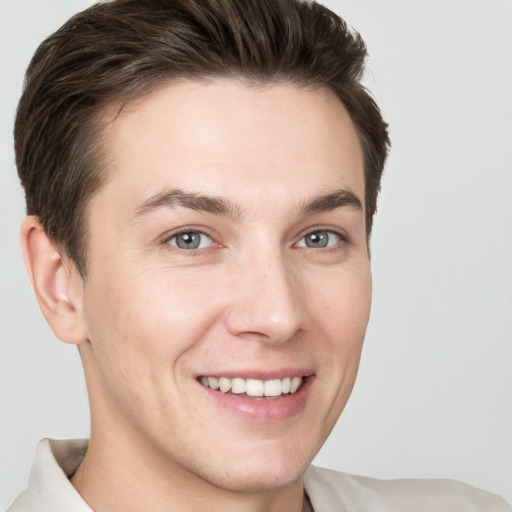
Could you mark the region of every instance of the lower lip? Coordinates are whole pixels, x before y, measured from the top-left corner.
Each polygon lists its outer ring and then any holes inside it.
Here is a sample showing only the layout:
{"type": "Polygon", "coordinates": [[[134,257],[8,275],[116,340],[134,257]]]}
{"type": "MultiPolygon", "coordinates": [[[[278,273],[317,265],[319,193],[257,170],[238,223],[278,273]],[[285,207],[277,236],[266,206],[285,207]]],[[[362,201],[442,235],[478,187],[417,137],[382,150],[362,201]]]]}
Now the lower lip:
{"type": "Polygon", "coordinates": [[[250,398],[245,395],[241,395],[230,393],[223,393],[206,387],[199,383],[198,384],[211,400],[221,407],[237,415],[250,420],[260,422],[274,422],[288,419],[300,413],[304,407],[314,380],[314,376],[308,376],[298,390],[292,394],[281,395],[280,397],[270,398],[260,397],[254,398],[250,398]]]}

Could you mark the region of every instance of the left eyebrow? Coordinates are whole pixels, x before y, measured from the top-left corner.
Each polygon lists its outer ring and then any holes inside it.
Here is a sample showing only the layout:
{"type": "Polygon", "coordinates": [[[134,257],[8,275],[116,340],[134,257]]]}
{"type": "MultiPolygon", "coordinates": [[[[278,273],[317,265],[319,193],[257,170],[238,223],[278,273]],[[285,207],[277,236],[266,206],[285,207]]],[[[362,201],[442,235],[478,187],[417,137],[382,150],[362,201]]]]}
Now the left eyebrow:
{"type": "Polygon", "coordinates": [[[343,189],[328,194],[315,197],[302,206],[299,212],[300,215],[319,213],[332,210],[343,207],[348,207],[363,211],[362,201],[353,192],[347,189],[343,189]]]}

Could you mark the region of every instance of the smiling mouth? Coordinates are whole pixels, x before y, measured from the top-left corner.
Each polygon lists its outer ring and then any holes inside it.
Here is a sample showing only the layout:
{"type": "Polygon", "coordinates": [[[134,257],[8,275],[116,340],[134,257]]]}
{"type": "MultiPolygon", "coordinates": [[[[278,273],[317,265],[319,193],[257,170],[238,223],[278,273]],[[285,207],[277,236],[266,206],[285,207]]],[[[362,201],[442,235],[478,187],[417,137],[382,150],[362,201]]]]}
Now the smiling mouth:
{"type": "Polygon", "coordinates": [[[203,386],[222,393],[229,393],[257,398],[275,398],[296,393],[300,388],[304,382],[304,377],[297,376],[280,379],[261,380],[255,379],[234,378],[220,377],[221,378],[201,376],[198,379],[203,386]]]}

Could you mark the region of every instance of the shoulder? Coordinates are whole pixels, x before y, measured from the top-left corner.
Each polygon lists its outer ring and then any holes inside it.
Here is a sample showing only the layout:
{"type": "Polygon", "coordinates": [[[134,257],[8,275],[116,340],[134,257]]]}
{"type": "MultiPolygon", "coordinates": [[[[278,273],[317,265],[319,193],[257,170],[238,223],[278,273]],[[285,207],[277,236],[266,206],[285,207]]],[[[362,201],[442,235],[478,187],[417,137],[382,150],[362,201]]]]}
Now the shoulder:
{"type": "Polygon", "coordinates": [[[317,467],[311,465],[305,476],[305,488],[310,498],[315,512],[356,512],[370,510],[379,510],[379,512],[398,512],[402,511],[429,512],[511,512],[511,509],[504,500],[495,495],[460,482],[452,480],[424,479],[381,480],[367,477],[351,475],[317,467]]]}
{"type": "Polygon", "coordinates": [[[36,458],[30,473],[28,488],[22,492],[6,512],[67,512],[71,510],[75,512],[92,512],[91,508],[87,505],[69,481],[69,476],[72,475],[83,459],[87,448],[87,440],[60,440],[42,439],[37,448],[36,458]]]}

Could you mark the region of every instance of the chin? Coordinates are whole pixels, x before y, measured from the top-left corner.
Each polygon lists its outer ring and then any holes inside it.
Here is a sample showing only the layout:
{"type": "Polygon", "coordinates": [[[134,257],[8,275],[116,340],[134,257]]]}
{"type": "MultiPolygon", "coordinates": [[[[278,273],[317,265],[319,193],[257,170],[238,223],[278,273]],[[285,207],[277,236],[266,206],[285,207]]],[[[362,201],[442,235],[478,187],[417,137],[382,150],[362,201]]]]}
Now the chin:
{"type": "Polygon", "coordinates": [[[289,468],[283,469],[272,467],[272,461],[270,461],[265,469],[240,468],[236,471],[229,472],[219,477],[211,479],[210,482],[217,487],[233,492],[245,492],[249,493],[256,492],[267,492],[288,487],[301,480],[307,467],[294,468],[291,471],[289,468]]]}
{"type": "Polygon", "coordinates": [[[214,468],[209,465],[203,467],[200,476],[207,481],[219,488],[234,492],[262,492],[276,490],[290,486],[301,480],[313,457],[299,455],[295,449],[293,454],[266,453],[262,451],[258,456],[251,460],[239,458],[236,461],[232,460],[224,464],[222,469],[214,468]]]}

